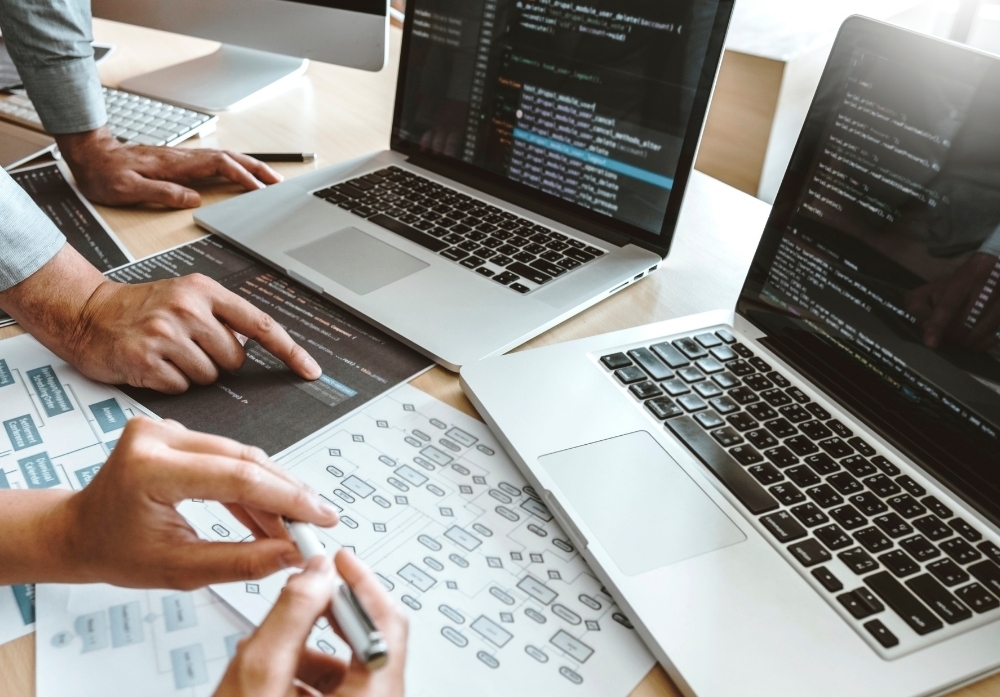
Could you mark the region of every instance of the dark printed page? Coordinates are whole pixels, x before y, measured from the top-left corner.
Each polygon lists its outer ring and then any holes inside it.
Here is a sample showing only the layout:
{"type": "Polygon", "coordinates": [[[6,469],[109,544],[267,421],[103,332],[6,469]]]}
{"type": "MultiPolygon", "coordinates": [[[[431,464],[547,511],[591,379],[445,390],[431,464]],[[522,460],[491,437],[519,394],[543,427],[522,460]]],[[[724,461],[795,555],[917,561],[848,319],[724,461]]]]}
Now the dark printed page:
{"type": "Polygon", "coordinates": [[[432,361],[347,312],[313,294],[277,272],[212,236],[126,266],[107,275],[113,280],[128,283],[141,283],[201,272],[274,317],[319,363],[324,373],[318,381],[304,381],[254,341],[247,342],[247,362],[237,373],[224,373],[216,383],[207,387],[194,386],[182,396],[167,396],[149,390],[126,387],[122,391],[161,418],[172,418],[192,429],[228,437],[260,447],[272,456],[433,365],[432,361]]]}

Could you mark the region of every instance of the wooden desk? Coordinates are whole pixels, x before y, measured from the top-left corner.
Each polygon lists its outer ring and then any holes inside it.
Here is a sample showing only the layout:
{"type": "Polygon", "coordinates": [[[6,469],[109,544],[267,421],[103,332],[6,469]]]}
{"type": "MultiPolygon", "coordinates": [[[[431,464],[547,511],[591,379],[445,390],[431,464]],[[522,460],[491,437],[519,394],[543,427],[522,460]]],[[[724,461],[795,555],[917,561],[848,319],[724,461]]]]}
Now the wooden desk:
{"type": "MultiPolygon", "coordinates": [[[[692,179],[679,230],[670,257],[655,274],[530,342],[529,347],[559,342],[734,304],[769,210],[768,206],[696,171],[692,179]]],[[[320,157],[316,163],[279,165],[289,178],[335,162],[388,146],[399,48],[399,31],[393,30],[392,64],[379,75],[314,63],[298,84],[287,93],[241,112],[221,114],[218,132],[202,141],[203,145],[248,151],[316,151],[320,157]]],[[[118,44],[117,50],[101,68],[103,83],[113,86],[123,78],[212,52],[217,44],[97,20],[94,38],[118,44]]],[[[167,212],[138,209],[100,209],[101,213],[137,258],[201,236],[189,211],[167,212]]],[[[34,697],[34,635],[0,646],[0,697],[34,697]]],[[[417,387],[476,417],[475,411],[461,392],[456,376],[438,367],[413,382],[417,387]]],[[[662,668],[656,666],[635,691],[632,697],[680,697],[662,668]]],[[[964,697],[1000,697],[1000,678],[994,678],[955,694],[964,697]]],[[[202,192],[206,204],[237,193],[235,187],[221,186],[202,192]]],[[[18,328],[0,329],[0,339],[20,333],[18,328]]]]}

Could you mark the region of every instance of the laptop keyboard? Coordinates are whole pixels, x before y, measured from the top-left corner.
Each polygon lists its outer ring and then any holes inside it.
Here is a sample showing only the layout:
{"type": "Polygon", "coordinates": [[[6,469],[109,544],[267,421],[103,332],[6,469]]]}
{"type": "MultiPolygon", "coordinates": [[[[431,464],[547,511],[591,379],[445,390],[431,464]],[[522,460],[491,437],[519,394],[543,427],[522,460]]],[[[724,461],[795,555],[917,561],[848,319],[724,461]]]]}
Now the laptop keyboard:
{"type": "Polygon", "coordinates": [[[525,294],[604,255],[606,251],[397,167],[390,167],[314,192],[314,195],[381,226],[511,290],[525,294]]]}
{"type": "Polygon", "coordinates": [[[961,510],[917,472],[901,462],[896,463],[821,405],[727,330],[721,329],[603,356],[599,360],[615,381],[703,461],[750,513],[757,526],[799,573],[881,654],[891,659],[1000,617],[1000,547],[991,532],[962,517],[961,510]]]}

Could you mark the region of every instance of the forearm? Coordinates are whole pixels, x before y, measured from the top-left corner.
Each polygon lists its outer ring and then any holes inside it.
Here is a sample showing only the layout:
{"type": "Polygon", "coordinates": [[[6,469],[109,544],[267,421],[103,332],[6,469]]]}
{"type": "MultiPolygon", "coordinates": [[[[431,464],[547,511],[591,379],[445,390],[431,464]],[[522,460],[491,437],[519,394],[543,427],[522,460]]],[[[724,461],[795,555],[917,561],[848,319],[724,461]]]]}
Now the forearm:
{"type": "Polygon", "coordinates": [[[22,491],[0,490],[0,586],[25,583],[54,582],[77,582],[82,580],[82,572],[72,561],[72,492],[60,490],[40,491],[22,491]]]}

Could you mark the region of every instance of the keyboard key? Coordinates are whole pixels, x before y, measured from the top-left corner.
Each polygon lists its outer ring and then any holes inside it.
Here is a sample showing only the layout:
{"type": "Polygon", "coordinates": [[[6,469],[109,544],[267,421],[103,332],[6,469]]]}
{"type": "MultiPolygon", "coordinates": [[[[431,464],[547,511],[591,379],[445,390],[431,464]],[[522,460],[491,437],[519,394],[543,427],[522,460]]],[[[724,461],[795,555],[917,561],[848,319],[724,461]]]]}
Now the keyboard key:
{"type": "MultiPolygon", "coordinates": [[[[818,505],[823,508],[828,508],[833,506],[842,504],[844,499],[829,486],[824,484],[808,488],[805,493],[818,505]]],[[[785,474],[792,480],[792,470],[798,470],[798,466],[785,471],[785,474]]]]}
{"type": "MultiPolygon", "coordinates": [[[[840,461],[840,465],[854,476],[860,478],[869,476],[877,473],[876,468],[862,456],[854,455],[845,458],[840,461]]],[[[898,493],[898,491],[891,493],[898,493]]]]}
{"type": "Polygon", "coordinates": [[[969,580],[970,576],[950,559],[944,559],[927,564],[926,569],[945,585],[949,587],[963,583],[969,580]]]}
{"type": "Polygon", "coordinates": [[[615,371],[615,377],[624,384],[629,385],[640,382],[645,381],[647,378],[644,372],[634,365],[631,365],[615,371]]]}
{"type": "Polygon", "coordinates": [[[506,267],[514,261],[510,257],[502,254],[498,254],[492,258],[491,261],[494,264],[501,267],[506,267]]]}
{"type": "MultiPolygon", "coordinates": [[[[814,440],[822,440],[831,437],[833,432],[820,422],[812,420],[800,425],[799,429],[809,437],[814,440]]],[[[809,414],[802,410],[802,413],[809,414]]]]}
{"type": "Polygon", "coordinates": [[[864,480],[865,485],[879,496],[886,497],[900,493],[900,489],[893,480],[883,474],[877,474],[864,480]]]}
{"type": "Polygon", "coordinates": [[[701,346],[707,349],[720,346],[722,345],[722,341],[715,335],[711,333],[704,333],[696,336],[694,338],[701,346]]]}
{"type": "Polygon", "coordinates": [[[804,458],[804,460],[814,471],[823,476],[839,470],[840,467],[834,460],[824,453],[821,453],[804,458]]]}
{"type": "Polygon", "coordinates": [[[679,369],[678,368],[677,375],[687,383],[692,383],[704,380],[705,376],[694,366],[687,366],[679,369]]]}
{"type": "Polygon", "coordinates": [[[826,481],[836,489],[841,495],[848,495],[856,493],[863,489],[862,485],[847,472],[838,472],[828,477],[826,481]]]}
{"type": "Polygon", "coordinates": [[[724,373],[713,375],[711,379],[722,389],[729,389],[740,384],[738,379],[736,379],[731,373],[725,372],[724,373]]]}
{"type": "Polygon", "coordinates": [[[676,399],[677,403],[681,405],[686,411],[691,412],[699,411],[707,408],[707,404],[698,396],[693,394],[689,394],[681,396],[676,399]]]}
{"type": "Polygon", "coordinates": [[[872,463],[874,464],[886,474],[890,476],[894,477],[900,474],[900,469],[886,458],[880,455],[877,455],[871,458],[872,463]]]}
{"type": "Polygon", "coordinates": [[[810,538],[793,544],[788,547],[789,552],[804,566],[808,568],[818,564],[828,562],[832,558],[829,552],[815,539],[810,538]]]}
{"type": "Polygon", "coordinates": [[[448,243],[431,236],[412,227],[383,214],[376,214],[368,220],[410,241],[420,245],[434,252],[440,252],[448,247],[448,243]]]}
{"type": "Polygon", "coordinates": [[[566,269],[563,268],[542,258],[536,258],[528,264],[535,269],[550,276],[556,277],[566,272],[566,269]]]}
{"type": "Polygon", "coordinates": [[[629,356],[655,380],[660,381],[673,378],[675,374],[647,348],[639,348],[628,351],[629,356]]]}
{"type": "Polygon", "coordinates": [[[708,357],[697,360],[696,363],[698,367],[703,372],[708,375],[721,372],[724,370],[724,366],[713,357],[708,357]]]}
{"type": "Polygon", "coordinates": [[[877,454],[873,447],[859,437],[855,437],[848,440],[849,444],[862,455],[866,457],[871,457],[877,454]]]}
{"type": "Polygon", "coordinates": [[[831,571],[825,567],[817,567],[810,572],[828,592],[836,592],[843,589],[843,585],[831,571]]]}
{"type": "Polygon", "coordinates": [[[755,479],[765,486],[782,481],[784,478],[780,472],[769,463],[763,463],[748,467],[747,470],[755,479]]]}
{"type": "Polygon", "coordinates": [[[764,424],[764,427],[768,429],[775,437],[780,439],[789,437],[798,433],[798,430],[785,419],[783,418],[779,418],[764,424]]]}
{"type": "Polygon", "coordinates": [[[784,543],[807,537],[807,532],[799,522],[786,511],[779,511],[779,512],[764,516],[760,520],[764,527],[769,530],[779,542],[784,543]]]}
{"type": "Polygon", "coordinates": [[[717,397],[722,395],[722,389],[712,382],[700,382],[693,385],[693,389],[700,396],[705,399],[717,397]]]}
{"type": "Polygon", "coordinates": [[[456,247],[452,247],[440,252],[440,255],[455,261],[459,261],[469,256],[469,253],[456,247]]]}
{"type": "MultiPolygon", "coordinates": [[[[799,465],[788,468],[785,473],[788,478],[800,487],[811,487],[819,484],[822,480],[810,469],[803,465],[799,465]]],[[[823,485],[827,490],[830,487],[823,485]]]]}
{"type": "Polygon", "coordinates": [[[878,563],[865,551],[858,546],[844,552],[839,553],[838,556],[848,567],[852,571],[857,575],[862,575],[878,568],[878,563]]]}
{"type": "Polygon", "coordinates": [[[839,526],[832,524],[816,528],[813,532],[816,537],[825,544],[827,548],[834,551],[848,547],[855,543],[839,526]]]}
{"type": "MultiPolygon", "coordinates": [[[[529,253],[525,252],[520,252],[512,256],[516,261],[524,263],[528,263],[534,260],[535,256],[529,253]]],[[[545,275],[552,276],[556,274],[547,274],[545,275]]],[[[539,271],[541,273],[545,273],[540,270],[539,271]]],[[[566,270],[561,270],[564,272],[566,270]]]]}
{"type": "Polygon", "coordinates": [[[810,399],[801,389],[795,386],[787,388],[785,391],[792,399],[801,404],[809,403],[810,399]]]}
{"type": "Polygon", "coordinates": [[[764,454],[771,462],[781,468],[789,467],[798,463],[798,458],[783,446],[779,446],[765,451],[764,454]]]}
{"type": "Polygon", "coordinates": [[[754,373],[743,378],[744,383],[756,391],[761,391],[771,389],[775,386],[773,384],[768,378],[763,375],[758,373],[754,373]]]}
{"type": "Polygon", "coordinates": [[[742,504],[752,513],[756,515],[778,508],[778,503],[770,493],[756,482],[734,459],[736,450],[743,446],[737,446],[731,455],[689,417],[683,416],[667,421],[667,426],[723,483],[742,504]]]}
{"type": "Polygon", "coordinates": [[[668,397],[660,397],[645,402],[646,407],[656,418],[665,419],[680,415],[684,412],[668,397]]]}
{"type": "Polygon", "coordinates": [[[738,405],[726,396],[714,398],[709,400],[709,404],[719,413],[724,415],[729,414],[739,409],[738,405]]]}
{"type": "Polygon", "coordinates": [[[738,431],[742,432],[754,429],[758,426],[758,422],[744,412],[740,412],[727,417],[726,421],[738,431]]]}
{"type": "Polygon", "coordinates": [[[1000,547],[988,540],[977,546],[979,550],[996,564],[1000,565],[1000,547]]]}
{"type": "Polygon", "coordinates": [[[672,341],[673,346],[689,359],[694,360],[708,356],[707,351],[703,348],[692,338],[682,338],[672,341]]]}
{"type": "Polygon", "coordinates": [[[747,359],[750,364],[757,370],[764,373],[771,372],[772,368],[767,362],[762,359],[758,357],[751,357],[747,359]]]}
{"type": "Polygon", "coordinates": [[[888,505],[898,512],[902,516],[907,519],[922,515],[928,510],[911,496],[907,494],[900,494],[902,495],[893,496],[887,499],[888,505]]]}
{"type": "Polygon", "coordinates": [[[920,535],[900,540],[899,544],[908,554],[921,563],[940,556],[940,551],[930,542],[924,537],[920,535]]]}
{"type": "Polygon", "coordinates": [[[841,422],[836,419],[832,419],[825,425],[840,437],[846,440],[853,437],[853,432],[841,422]]]}
{"type": "Polygon", "coordinates": [[[704,428],[708,430],[715,429],[725,424],[725,422],[719,415],[712,411],[704,411],[694,415],[695,420],[704,428]]]}
{"type": "Polygon", "coordinates": [[[755,370],[749,364],[742,360],[736,360],[728,363],[727,367],[735,376],[742,377],[755,373],[755,370]]]}
{"type": "Polygon", "coordinates": [[[913,497],[922,497],[927,493],[925,489],[908,475],[902,475],[895,480],[901,487],[909,492],[913,497]]]}
{"type": "Polygon", "coordinates": [[[730,345],[735,343],[735,338],[729,331],[724,329],[720,329],[715,332],[718,337],[726,344],[730,345]]]}
{"type": "Polygon", "coordinates": [[[939,543],[939,548],[958,563],[964,565],[980,559],[982,555],[966,541],[960,538],[953,538],[939,543]]]}
{"type": "MultiPolygon", "coordinates": [[[[520,278],[516,275],[505,271],[495,276],[493,280],[503,285],[508,285],[520,278]]],[[[641,373],[637,367],[635,370],[641,373]]],[[[645,375],[643,373],[643,379],[645,379],[645,375]]]]}
{"type": "Polygon", "coordinates": [[[744,406],[760,400],[755,392],[746,387],[738,387],[726,393],[728,396],[739,404],[744,406]]]}
{"type": "Polygon", "coordinates": [[[857,590],[845,593],[836,598],[855,619],[863,619],[884,610],[884,605],[875,598],[867,589],[859,588],[857,590]]]}
{"type": "Polygon", "coordinates": [[[494,271],[488,268],[482,267],[476,268],[476,272],[488,278],[492,277],[495,273],[494,271]]]}
{"type": "Polygon", "coordinates": [[[887,571],[882,571],[871,575],[865,578],[865,582],[880,598],[887,605],[899,615],[917,634],[922,636],[942,628],[942,622],[932,613],[907,589],[887,571]]]}
{"type": "Polygon", "coordinates": [[[954,515],[950,508],[944,505],[940,500],[933,496],[927,496],[920,501],[933,513],[941,519],[949,519],[954,515]]]}
{"type": "Polygon", "coordinates": [[[689,361],[676,349],[669,343],[664,342],[650,347],[653,352],[665,363],[671,368],[676,369],[689,364],[689,361]]]}
{"type": "Polygon", "coordinates": [[[853,533],[853,537],[868,551],[872,553],[877,553],[891,548],[894,544],[880,530],[874,527],[869,527],[853,533]]]}
{"type": "Polygon", "coordinates": [[[870,492],[862,492],[849,497],[850,503],[856,507],[865,515],[871,517],[883,512],[887,510],[887,506],[870,492]]]}
{"type": "Polygon", "coordinates": [[[775,372],[768,373],[768,377],[773,383],[779,387],[784,388],[790,387],[791,383],[784,376],[779,373],[775,371],[775,372]]]}
{"type": "Polygon", "coordinates": [[[583,264],[593,260],[595,257],[581,250],[573,248],[571,248],[564,251],[564,255],[583,264]]]}
{"type": "Polygon", "coordinates": [[[810,440],[801,434],[784,440],[784,445],[797,455],[802,457],[818,452],[818,447],[810,440]]]}
{"type": "Polygon", "coordinates": [[[686,384],[676,379],[672,379],[662,383],[661,386],[666,392],[672,396],[677,396],[689,393],[690,389],[686,384]]]}
{"type": "Polygon", "coordinates": [[[986,590],[983,586],[978,583],[973,583],[968,586],[963,587],[955,590],[955,593],[961,601],[977,613],[984,613],[1000,607],[1000,601],[986,590]]]}
{"type": "Polygon", "coordinates": [[[796,516],[802,524],[808,527],[812,527],[829,522],[829,519],[823,511],[811,503],[803,503],[791,509],[792,514],[796,516]]]}
{"type": "Polygon", "coordinates": [[[995,594],[1000,595],[1000,566],[989,560],[984,560],[971,566],[967,569],[974,577],[995,594]]]}
{"type": "Polygon", "coordinates": [[[791,398],[777,387],[772,389],[763,391],[760,395],[766,402],[775,407],[779,407],[791,403],[791,398]]]}
{"type": "Polygon", "coordinates": [[[912,521],[913,525],[930,540],[937,541],[949,537],[953,534],[951,529],[933,514],[912,521]]]}
{"type": "Polygon", "coordinates": [[[911,579],[905,582],[906,586],[911,590],[922,600],[926,603],[943,619],[949,624],[955,624],[972,617],[972,612],[936,580],[931,575],[925,574],[911,579]]]}
{"type": "Polygon", "coordinates": [[[828,454],[835,459],[839,459],[847,456],[853,454],[853,449],[844,441],[838,437],[828,439],[819,442],[820,447],[828,454]]]}
{"type": "Polygon", "coordinates": [[[648,381],[632,385],[629,389],[636,398],[643,400],[662,395],[662,392],[656,384],[648,381]]]}
{"type": "Polygon", "coordinates": [[[805,496],[796,487],[789,483],[785,482],[769,487],[768,491],[779,501],[786,506],[792,506],[805,500],[805,496]]]}
{"type": "Polygon", "coordinates": [[[955,519],[948,521],[948,525],[963,537],[970,542],[977,542],[983,539],[982,534],[961,518],[955,518],[955,519]]]}
{"type": "Polygon", "coordinates": [[[745,466],[762,462],[764,458],[758,451],[751,446],[747,445],[741,445],[733,448],[728,452],[741,464],[745,466]]]}
{"type": "Polygon", "coordinates": [[[768,448],[774,447],[778,445],[778,440],[773,437],[770,433],[762,429],[757,429],[745,433],[746,439],[757,448],[762,450],[768,448]]]}
{"type": "Polygon", "coordinates": [[[616,370],[632,364],[631,360],[623,353],[618,353],[604,356],[600,359],[607,369],[616,370]]]}
{"type": "Polygon", "coordinates": [[[551,276],[521,262],[516,262],[506,266],[509,271],[537,284],[542,285],[552,280],[551,276]]]}
{"type": "Polygon", "coordinates": [[[748,347],[740,343],[736,343],[731,346],[741,357],[746,358],[750,358],[755,355],[748,347]]]}
{"type": "Polygon", "coordinates": [[[895,550],[879,556],[879,561],[897,577],[902,578],[911,575],[920,571],[920,566],[909,557],[906,553],[901,550],[895,550]]]}
{"type": "Polygon", "coordinates": [[[721,445],[727,448],[738,444],[744,442],[743,437],[733,429],[729,427],[724,427],[712,431],[711,435],[721,445]]]}
{"type": "Polygon", "coordinates": [[[519,283],[513,281],[508,287],[513,290],[519,293],[524,294],[529,292],[530,288],[519,283]]]}
{"type": "Polygon", "coordinates": [[[783,416],[791,422],[795,424],[811,420],[813,418],[811,414],[805,410],[798,404],[791,404],[782,407],[778,410],[782,416],[783,416]]]}
{"type": "Polygon", "coordinates": [[[852,530],[867,524],[867,519],[863,516],[850,504],[845,505],[831,510],[830,515],[847,530],[852,530]]]}
{"type": "Polygon", "coordinates": [[[485,260],[475,256],[473,256],[465,259],[460,262],[460,266],[461,265],[467,268],[473,269],[477,268],[485,263],[485,260]]]}
{"type": "Polygon", "coordinates": [[[873,518],[873,522],[889,536],[894,539],[913,533],[913,528],[895,513],[890,513],[873,518]]]}
{"type": "Polygon", "coordinates": [[[710,349],[710,354],[716,359],[721,362],[727,362],[736,359],[737,355],[732,349],[727,346],[721,346],[710,349]]]}
{"type": "Polygon", "coordinates": [[[828,421],[831,417],[830,413],[818,404],[813,402],[806,405],[805,409],[811,413],[815,418],[821,421],[828,421]]]}
{"type": "Polygon", "coordinates": [[[863,625],[876,640],[885,648],[892,648],[898,645],[899,641],[897,637],[879,620],[873,619],[863,625]]]}

